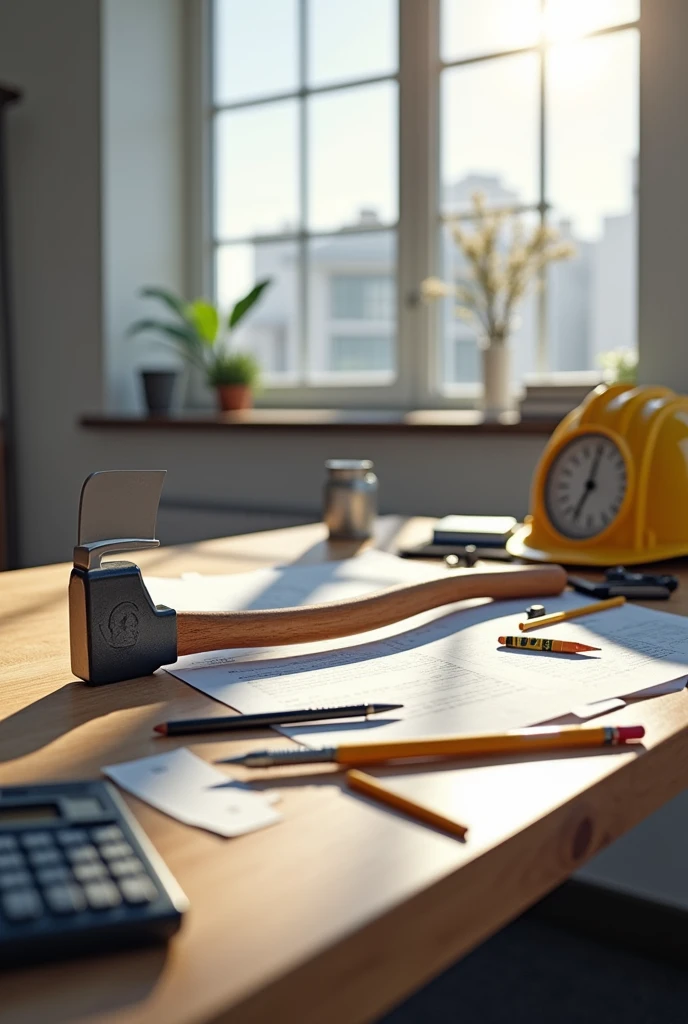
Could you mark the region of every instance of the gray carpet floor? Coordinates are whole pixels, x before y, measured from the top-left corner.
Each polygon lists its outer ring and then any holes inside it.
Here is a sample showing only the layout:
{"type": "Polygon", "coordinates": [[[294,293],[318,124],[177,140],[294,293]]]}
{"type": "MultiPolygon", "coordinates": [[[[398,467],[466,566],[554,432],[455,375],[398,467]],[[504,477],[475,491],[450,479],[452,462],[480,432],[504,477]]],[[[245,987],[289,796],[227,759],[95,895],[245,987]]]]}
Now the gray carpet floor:
{"type": "Polygon", "coordinates": [[[485,1024],[659,1024],[688,1024],[688,969],[649,958],[578,935],[552,924],[523,916],[383,1018],[377,1024],[485,1024]]]}

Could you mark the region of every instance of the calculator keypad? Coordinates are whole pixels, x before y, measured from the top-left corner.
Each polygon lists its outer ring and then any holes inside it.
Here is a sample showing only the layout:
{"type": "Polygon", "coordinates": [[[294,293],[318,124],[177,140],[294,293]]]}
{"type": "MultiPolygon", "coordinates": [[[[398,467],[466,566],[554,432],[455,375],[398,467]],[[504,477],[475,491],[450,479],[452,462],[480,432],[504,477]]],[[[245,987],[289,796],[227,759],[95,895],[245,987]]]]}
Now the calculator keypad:
{"type": "Polygon", "coordinates": [[[40,868],[60,865],[62,862],[62,855],[56,848],[39,848],[28,852],[27,859],[33,868],[40,868]]]}
{"type": "Polygon", "coordinates": [[[32,884],[31,876],[27,871],[22,870],[18,871],[8,871],[0,874],[0,890],[5,890],[9,889],[26,887],[32,884]]]}
{"type": "Polygon", "coordinates": [[[3,895],[0,903],[6,917],[13,922],[22,922],[35,919],[41,916],[43,909],[42,901],[37,890],[33,888],[11,890],[3,895]]]}
{"type": "Polygon", "coordinates": [[[81,886],[73,884],[61,884],[52,886],[46,889],[44,894],[47,905],[52,912],[59,915],[69,914],[82,911],[86,908],[87,903],[85,895],[81,886]]]}
{"type": "Polygon", "coordinates": [[[37,920],[46,913],[63,918],[89,910],[98,914],[124,905],[141,906],[154,902],[160,896],[157,887],[121,829],[115,823],[90,828],[66,828],[53,831],[29,830],[20,835],[0,834],[0,918],[17,925],[37,920]]]}
{"type": "Polygon", "coordinates": [[[11,871],[24,868],[25,864],[25,860],[23,856],[19,851],[15,853],[0,854],[0,874],[6,871],[11,871]]]}

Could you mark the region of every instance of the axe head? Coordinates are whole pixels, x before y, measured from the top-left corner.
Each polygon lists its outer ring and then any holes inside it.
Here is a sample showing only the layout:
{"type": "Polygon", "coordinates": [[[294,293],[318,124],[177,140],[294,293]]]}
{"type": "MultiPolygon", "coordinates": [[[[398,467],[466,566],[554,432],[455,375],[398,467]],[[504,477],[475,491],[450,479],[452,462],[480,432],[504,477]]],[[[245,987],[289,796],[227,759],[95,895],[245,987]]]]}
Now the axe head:
{"type": "Polygon", "coordinates": [[[83,484],[79,509],[78,543],[74,550],[74,567],[71,574],[69,588],[70,640],[72,672],[87,683],[97,685],[148,675],[163,665],[175,661],[177,656],[176,614],[173,609],[154,605],[143,582],[139,566],[127,561],[100,562],[104,555],[159,546],[154,532],[165,471],[107,471],[91,474],[83,484]]]}

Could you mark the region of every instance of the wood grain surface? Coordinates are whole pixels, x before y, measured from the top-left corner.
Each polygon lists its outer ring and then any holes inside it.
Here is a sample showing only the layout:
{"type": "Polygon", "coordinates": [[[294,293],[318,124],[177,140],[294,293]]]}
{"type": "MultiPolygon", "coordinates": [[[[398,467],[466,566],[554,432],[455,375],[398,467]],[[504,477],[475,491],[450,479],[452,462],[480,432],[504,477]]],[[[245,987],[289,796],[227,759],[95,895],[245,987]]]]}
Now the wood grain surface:
{"type": "MultiPolygon", "coordinates": [[[[284,820],[278,826],[228,841],[181,824],[130,797],[127,801],[191,900],[191,907],[181,931],[168,947],[0,973],[0,1020],[5,1024],[85,1024],[181,1024],[298,1021],[302,1024],[355,1024],[372,1021],[557,885],[584,861],[685,787],[688,780],[688,702],[685,692],[640,703],[597,721],[647,726],[644,750],[538,757],[509,762],[474,761],[441,772],[456,817],[470,827],[464,843],[346,791],[342,773],[327,765],[259,773],[227,769],[227,774],[279,792],[284,820]]],[[[166,674],[92,689],[70,675],[66,595],[69,565],[56,565],[0,575],[0,785],[98,776],[101,765],[187,745],[208,760],[286,741],[272,733],[166,738],[153,735],[152,724],[165,719],[226,712],[226,708],[166,674]]],[[[324,527],[314,525],[145,553],[140,560],[145,572],[163,575],[244,571],[285,561],[310,562],[355,555],[360,545],[325,542],[324,527]]],[[[430,522],[389,517],[379,522],[377,543],[388,550],[421,542],[430,522]]],[[[662,609],[688,614],[688,573],[680,566],[683,586],[662,609]]]]}

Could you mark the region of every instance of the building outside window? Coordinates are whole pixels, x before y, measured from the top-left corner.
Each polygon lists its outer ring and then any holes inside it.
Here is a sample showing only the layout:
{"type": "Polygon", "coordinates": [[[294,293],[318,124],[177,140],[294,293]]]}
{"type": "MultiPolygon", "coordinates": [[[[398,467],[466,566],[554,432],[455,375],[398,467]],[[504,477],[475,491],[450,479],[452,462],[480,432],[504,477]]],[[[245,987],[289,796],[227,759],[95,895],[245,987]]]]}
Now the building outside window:
{"type": "Polygon", "coordinates": [[[447,303],[432,314],[418,311],[417,285],[429,273],[449,277],[463,269],[446,227],[452,216],[467,214],[472,193],[482,191],[491,206],[517,208],[527,222],[547,221],[576,244],[575,259],[553,266],[523,304],[512,339],[514,386],[531,372],[595,369],[606,349],[636,347],[636,195],[637,189],[639,0],[409,0],[252,0],[212,0],[212,280],[218,298],[225,306],[259,279],[270,275],[274,284],[236,341],[254,351],[264,366],[270,402],[313,400],[315,404],[395,404],[413,399],[419,362],[427,368],[424,403],[444,404],[476,394],[479,375],[477,337],[447,303]],[[439,126],[422,153],[430,173],[414,184],[423,126],[435,117],[439,126]],[[427,252],[426,264],[418,266],[417,253],[427,252]]]}

